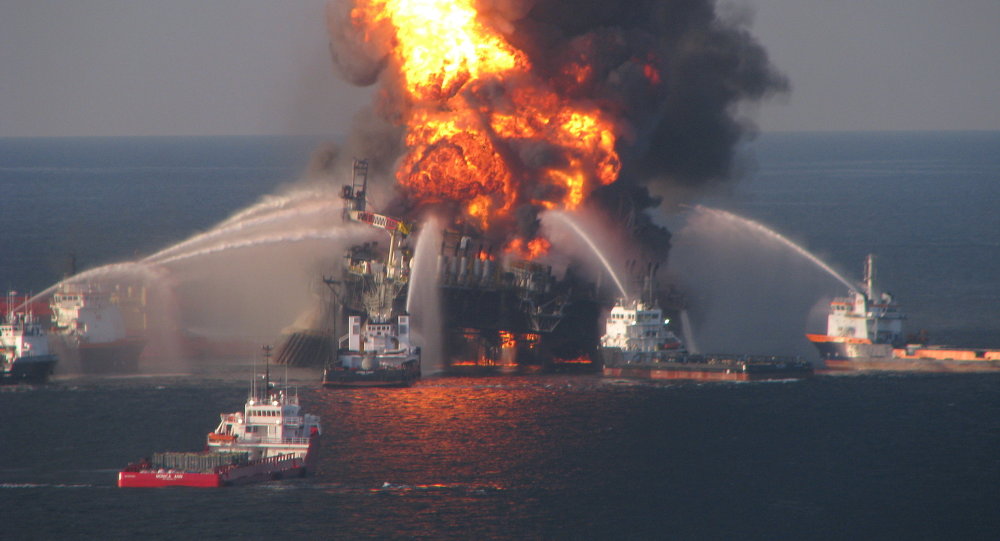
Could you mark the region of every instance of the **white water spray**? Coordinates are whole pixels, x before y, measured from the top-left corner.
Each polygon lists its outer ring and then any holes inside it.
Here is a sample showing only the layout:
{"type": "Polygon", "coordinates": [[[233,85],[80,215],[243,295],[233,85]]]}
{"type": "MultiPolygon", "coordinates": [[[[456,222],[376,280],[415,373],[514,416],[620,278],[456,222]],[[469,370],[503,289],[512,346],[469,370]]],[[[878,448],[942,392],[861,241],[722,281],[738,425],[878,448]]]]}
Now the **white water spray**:
{"type": "Polygon", "coordinates": [[[85,282],[91,280],[125,274],[145,273],[152,267],[135,262],[125,262],[106,265],[88,270],[72,276],[58,282],[33,296],[22,304],[18,309],[52,294],[61,286],[71,284],[85,282]]]}
{"type": "Polygon", "coordinates": [[[185,250],[195,251],[192,249],[201,244],[223,237],[252,233],[254,229],[260,229],[285,223],[294,220],[301,220],[316,216],[333,215],[335,210],[339,210],[342,201],[333,199],[311,201],[299,207],[291,208],[283,208],[247,217],[239,221],[228,220],[222,224],[206,232],[196,235],[144,258],[144,262],[157,262],[179,255],[183,255],[185,250]]]}
{"type": "Polygon", "coordinates": [[[414,326],[421,338],[422,371],[425,375],[440,372],[443,368],[442,364],[443,354],[443,320],[441,309],[440,289],[438,285],[438,249],[442,241],[442,227],[438,219],[430,217],[421,225],[414,251],[406,303],[406,311],[414,316],[413,321],[414,326]]]}
{"type": "Polygon", "coordinates": [[[328,190],[306,189],[299,189],[283,195],[266,195],[260,201],[249,207],[235,213],[228,218],[217,224],[216,228],[223,228],[255,217],[259,215],[281,210],[298,205],[301,200],[328,199],[332,198],[339,201],[337,194],[331,194],[328,190]]]}
{"type": "Polygon", "coordinates": [[[165,258],[157,261],[158,264],[164,265],[190,259],[233,250],[244,249],[280,243],[295,243],[314,240],[338,240],[346,238],[355,226],[350,226],[342,229],[334,230],[328,228],[300,230],[301,231],[258,236],[246,239],[219,243],[200,249],[165,258]]]}
{"type": "Polygon", "coordinates": [[[681,310],[680,315],[684,344],[688,351],[693,354],[699,354],[700,351],[694,338],[694,334],[689,315],[687,310],[681,310]]]}
{"type": "Polygon", "coordinates": [[[851,290],[857,290],[857,286],[845,278],[816,256],[782,235],[770,229],[759,223],[722,210],[709,208],[697,204],[693,209],[698,212],[717,217],[744,227],[779,242],[810,261],[839,281],[851,290]]]}
{"type": "Polygon", "coordinates": [[[586,232],[573,220],[566,213],[558,211],[546,211],[543,215],[543,221],[546,217],[551,216],[559,220],[570,227],[580,239],[584,241],[596,256],[602,264],[616,285],[623,299],[629,297],[620,280],[607,259],[586,232]]]}
{"type": "Polygon", "coordinates": [[[705,351],[792,355],[816,358],[815,348],[803,335],[818,323],[810,317],[818,296],[832,296],[841,286],[856,287],[813,256],[787,239],[761,225],[729,213],[702,207],[690,207],[684,225],[674,233],[668,271],[686,296],[689,312],[685,327],[693,325],[687,340],[692,350],[705,351]],[[690,335],[698,344],[690,345],[690,335]]]}

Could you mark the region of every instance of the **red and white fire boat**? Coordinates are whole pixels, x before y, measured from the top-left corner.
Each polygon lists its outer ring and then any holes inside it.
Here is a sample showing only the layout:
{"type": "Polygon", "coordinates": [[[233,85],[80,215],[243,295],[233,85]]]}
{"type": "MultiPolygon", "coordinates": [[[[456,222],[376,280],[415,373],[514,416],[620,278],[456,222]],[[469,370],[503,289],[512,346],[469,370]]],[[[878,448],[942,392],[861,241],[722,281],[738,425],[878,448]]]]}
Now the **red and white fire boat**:
{"type": "Polygon", "coordinates": [[[207,435],[207,450],[199,452],[163,452],[129,465],[119,472],[118,487],[151,487],[174,486],[211,487],[279,479],[292,476],[304,476],[313,466],[321,430],[319,416],[301,412],[297,393],[289,393],[287,389],[275,389],[266,375],[258,381],[256,377],[243,412],[223,413],[216,429],[207,435]]]}

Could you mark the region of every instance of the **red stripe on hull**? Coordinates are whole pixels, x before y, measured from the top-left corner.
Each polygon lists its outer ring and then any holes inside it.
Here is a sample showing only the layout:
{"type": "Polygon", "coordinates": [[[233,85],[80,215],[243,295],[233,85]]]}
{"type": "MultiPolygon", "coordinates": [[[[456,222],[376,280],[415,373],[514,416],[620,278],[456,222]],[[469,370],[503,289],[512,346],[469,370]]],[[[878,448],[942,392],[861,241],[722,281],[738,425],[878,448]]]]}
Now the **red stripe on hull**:
{"type": "Polygon", "coordinates": [[[146,472],[119,472],[118,487],[137,488],[143,488],[177,486],[200,487],[218,487],[223,485],[221,475],[216,473],[168,473],[146,472]]]}
{"type": "Polygon", "coordinates": [[[890,360],[865,360],[861,359],[845,360],[837,360],[827,359],[825,364],[828,371],[842,372],[847,371],[893,371],[916,372],[993,372],[1000,371],[1000,363],[993,361],[946,361],[925,359],[919,360],[896,359],[890,360]]]}
{"type": "Polygon", "coordinates": [[[778,372],[756,373],[737,371],[710,371],[657,369],[633,367],[626,368],[616,367],[604,367],[603,376],[653,380],[687,380],[710,381],[756,381],[772,379],[780,379],[801,378],[807,375],[801,372],[778,372]]]}
{"type": "Polygon", "coordinates": [[[265,481],[304,476],[314,465],[319,436],[310,437],[308,453],[304,459],[288,455],[269,457],[245,464],[222,467],[213,472],[186,472],[147,470],[130,471],[126,470],[119,472],[118,487],[146,487],[186,486],[191,487],[216,487],[265,481]]]}

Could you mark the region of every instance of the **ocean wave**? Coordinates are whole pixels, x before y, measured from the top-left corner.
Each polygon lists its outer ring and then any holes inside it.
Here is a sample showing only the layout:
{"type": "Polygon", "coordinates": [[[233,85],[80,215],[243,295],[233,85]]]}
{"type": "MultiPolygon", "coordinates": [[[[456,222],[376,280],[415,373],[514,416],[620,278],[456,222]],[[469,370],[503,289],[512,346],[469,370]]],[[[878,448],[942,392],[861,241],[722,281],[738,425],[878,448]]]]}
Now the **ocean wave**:
{"type": "Polygon", "coordinates": [[[52,483],[0,483],[0,489],[26,489],[49,488],[93,488],[99,485],[85,484],[74,484],[52,483]]]}

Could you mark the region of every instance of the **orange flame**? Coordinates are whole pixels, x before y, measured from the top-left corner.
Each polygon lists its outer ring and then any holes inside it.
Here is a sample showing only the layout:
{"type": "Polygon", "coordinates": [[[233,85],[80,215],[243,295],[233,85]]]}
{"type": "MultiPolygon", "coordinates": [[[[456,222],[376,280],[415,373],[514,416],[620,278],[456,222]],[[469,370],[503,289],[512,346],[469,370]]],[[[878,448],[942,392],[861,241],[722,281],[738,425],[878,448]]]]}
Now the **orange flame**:
{"type": "Polygon", "coordinates": [[[404,78],[407,92],[417,100],[448,98],[456,94],[464,85],[485,75],[509,70],[526,61],[520,51],[508,46],[501,36],[481,23],[473,6],[473,0],[365,0],[351,13],[355,25],[371,27],[386,23],[395,29],[395,45],[392,55],[404,78]]]}
{"type": "MultiPolygon", "coordinates": [[[[461,205],[467,218],[487,230],[497,217],[508,217],[513,209],[525,203],[547,208],[576,209],[594,188],[615,182],[621,168],[616,146],[616,126],[603,111],[591,104],[575,103],[535,76],[525,54],[508,43],[503,35],[480,18],[475,9],[475,0],[357,0],[351,22],[364,30],[367,37],[389,33],[392,37],[391,66],[400,78],[403,94],[409,103],[401,118],[407,129],[405,140],[408,151],[397,171],[397,180],[409,196],[419,202],[455,201],[461,205]],[[520,161],[518,150],[542,142],[550,163],[535,168],[520,161]]],[[[510,250],[525,254],[542,254],[549,248],[533,240],[514,239],[522,243],[510,250]]],[[[591,68],[580,64],[572,75],[578,84],[589,79],[591,68]]]]}
{"type": "Polygon", "coordinates": [[[534,259],[543,255],[547,254],[552,244],[546,239],[539,237],[526,241],[520,238],[514,237],[504,248],[504,252],[514,254],[523,259],[534,259]]]}

